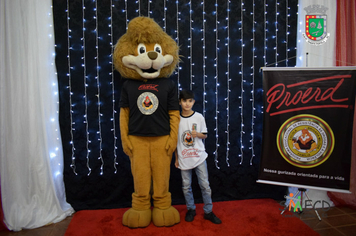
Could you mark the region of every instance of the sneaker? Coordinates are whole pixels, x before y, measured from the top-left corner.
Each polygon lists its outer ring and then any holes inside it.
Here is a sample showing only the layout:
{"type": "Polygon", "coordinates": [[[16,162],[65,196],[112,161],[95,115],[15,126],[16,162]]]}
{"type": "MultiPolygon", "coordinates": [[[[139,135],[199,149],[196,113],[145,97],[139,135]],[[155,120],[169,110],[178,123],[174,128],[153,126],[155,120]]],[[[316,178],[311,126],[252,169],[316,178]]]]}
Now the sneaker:
{"type": "Polygon", "coordinates": [[[220,219],[212,212],[211,212],[207,214],[205,212],[204,215],[204,219],[206,219],[210,221],[215,224],[220,224],[222,223],[220,219]]]}
{"type": "Polygon", "coordinates": [[[189,209],[186,214],[185,219],[185,221],[190,222],[192,222],[193,221],[196,214],[196,211],[191,209],[189,209]]]}

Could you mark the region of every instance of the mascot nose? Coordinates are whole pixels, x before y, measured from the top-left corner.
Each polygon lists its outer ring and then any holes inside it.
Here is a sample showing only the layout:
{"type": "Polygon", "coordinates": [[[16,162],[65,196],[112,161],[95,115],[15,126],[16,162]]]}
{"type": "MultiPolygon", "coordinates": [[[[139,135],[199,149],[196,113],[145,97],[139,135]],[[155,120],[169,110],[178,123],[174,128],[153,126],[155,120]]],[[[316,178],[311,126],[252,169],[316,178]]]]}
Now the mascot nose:
{"type": "Polygon", "coordinates": [[[151,60],[155,60],[158,56],[157,52],[153,51],[149,51],[151,52],[148,52],[148,56],[151,60]]]}

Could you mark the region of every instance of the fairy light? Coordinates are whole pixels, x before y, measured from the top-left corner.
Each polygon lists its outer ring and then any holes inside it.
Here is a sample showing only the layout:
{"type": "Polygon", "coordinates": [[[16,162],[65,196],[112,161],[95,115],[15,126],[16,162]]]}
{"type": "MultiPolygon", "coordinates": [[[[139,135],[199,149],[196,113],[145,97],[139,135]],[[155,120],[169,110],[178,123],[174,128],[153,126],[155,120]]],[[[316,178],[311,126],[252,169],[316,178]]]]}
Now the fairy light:
{"type": "MultiPolygon", "coordinates": [[[[62,169],[61,165],[63,162],[63,153],[59,146],[61,146],[61,136],[59,130],[59,124],[58,120],[59,112],[59,107],[57,75],[55,61],[56,52],[55,54],[55,48],[53,47],[50,54],[51,56],[50,61],[51,59],[51,67],[52,77],[51,75],[52,82],[52,86],[51,90],[56,101],[56,104],[53,104],[55,108],[50,110],[53,116],[50,120],[50,123],[52,127],[53,131],[52,131],[54,135],[52,139],[49,143],[52,144],[49,148],[49,155],[50,159],[54,162],[52,173],[55,178],[62,175],[62,169]]],[[[49,21],[52,22],[48,25],[51,31],[48,36],[51,43],[54,43],[53,34],[54,31],[53,26],[53,5],[51,4],[48,14],[49,21]]]]}
{"type": "MultiPolygon", "coordinates": [[[[177,15],[176,20],[176,41],[177,45],[180,45],[179,36],[179,21],[181,20],[180,18],[179,5],[179,1],[177,0],[176,3],[176,17],[177,15]]],[[[180,72],[181,68],[179,64],[178,67],[178,68],[176,72],[177,76],[178,89],[179,91],[180,85],[180,72]]]]}
{"type": "Polygon", "coordinates": [[[116,119],[115,119],[117,112],[115,108],[116,103],[115,98],[115,90],[114,75],[113,71],[114,71],[113,57],[112,56],[114,52],[113,39],[113,26],[112,28],[113,20],[112,22],[113,16],[113,8],[114,6],[112,0],[110,2],[111,4],[110,11],[110,26],[109,24],[110,30],[110,35],[109,33],[110,39],[111,53],[110,58],[111,56],[111,61],[109,62],[111,65],[111,71],[109,74],[111,77],[112,98],[112,116],[111,120],[113,125],[112,132],[113,132],[114,144],[114,148],[113,152],[114,158],[114,172],[116,175],[117,171],[117,167],[116,166],[118,165],[117,160],[117,141],[118,139],[116,135],[116,119]]]}
{"type": "Polygon", "coordinates": [[[167,13],[166,0],[164,0],[163,12],[164,16],[163,20],[164,24],[163,28],[166,33],[167,23],[166,21],[167,13]]]}
{"type": "MultiPolygon", "coordinates": [[[[240,141],[240,155],[239,153],[240,160],[240,164],[244,163],[243,162],[243,150],[244,146],[243,145],[244,125],[244,104],[243,106],[244,100],[243,98],[244,94],[244,72],[243,61],[243,57],[241,56],[241,63],[240,61],[241,66],[241,70],[240,75],[241,73],[241,90],[240,105],[241,113],[240,111],[241,122],[240,141]]],[[[240,32],[241,38],[241,55],[244,55],[243,54],[244,50],[244,46],[243,29],[244,31],[243,24],[243,15],[245,10],[244,7],[244,3],[242,0],[241,5],[241,34],[240,32]]]]}
{"type": "Polygon", "coordinates": [[[86,31],[85,24],[86,20],[85,19],[85,2],[86,1],[82,0],[82,13],[83,17],[82,22],[82,39],[81,37],[82,43],[82,47],[83,55],[81,59],[83,60],[82,64],[84,76],[84,100],[85,108],[84,121],[86,129],[86,139],[87,137],[86,148],[87,151],[86,156],[86,164],[88,171],[88,175],[92,174],[91,173],[90,162],[90,157],[89,159],[90,152],[89,145],[91,142],[89,133],[88,114],[88,110],[87,89],[88,85],[87,83],[86,64],[86,57],[85,50],[86,52],[85,31],[86,31]]]}
{"type": "Polygon", "coordinates": [[[68,79],[69,99],[69,106],[70,112],[69,110],[70,122],[70,135],[71,139],[70,143],[71,147],[71,163],[70,167],[71,167],[75,175],[77,175],[76,168],[75,145],[74,140],[73,130],[75,130],[74,126],[76,122],[73,122],[73,107],[72,98],[73,92],[72,94],[71,74],[72,67],[71,64],[71,60],[70,55],[71,57],[71,52],[70,52],[72,48],[70,44],[71,32],[70,25],[69,4],[69,0],[67,0],[66,19],[67,17],[67,41],[68,47],[67,51],[68,69],[68,74],[67,72],[68,79]]]}
{"type": "Polygon", "coordinates": [[[97,133],[99,136],[99,140],[98,138],[99,144],[99,156],[98,158],[101,162],[100,171],[100,175],[103,175],[103,171],[104,161],[102,155],[102,139],[101,120],[101,116],[103,116],[103,114],[101,114],[101,108],[100,89],[100,84],[99,69],[100,71],[99,62],[99,42],[98,23],[97,3],[97,1],[95,1],[95,10],[94,8],[95,14],[95,31],[94,29],[96,36],[96,58],[95,56],[96,62],[96,71],[97,73],[95,78],[97,83],[97,94],[98,114],[98,129],[97,133]]]}
{"type": "Polygon", "coordinates": [[[230,135],[230,112],[229,107],[230,109],[230,80],[231,82],[230,73],[230,27],[229,23],[230,9],[230,4],[231,0],[227,1],[227,19],[226,17],[227,25],[226,27],[227,31],[227,42],[226,42],[228,58],[227,59],[227,70],[226,74],[227,78],[227,98],[225,99],[227,103],[226,108],[227,112],[226,129],[226,140],[227,138],[226,145],[226,162],[228,167],[230,167],[229,160],[230,135]]]}
{"type": "MultiPolygon", "coordinates": [[[[152,13],[151,8],[151,6],[152,0],[149,0],[148,3],[148,16],[149,18],[152,13]]],[[[138,2],[140,2],[139,0],[138,2]]]]}
{"type": "Polygon", "coordinates": [[[278,46],[277,48],[278,44],[278,14],[279,16],[278,7],[279,3],[276,1],[275,8],[275,13],[276,11],[275,18],[275,29],[276,27],[275,32],[276,30],[275,35],[276,33],[275,38],[275,63],[276,61],[275,65],[277,68],[278,64],[278,46]]]}
{"type": "Polygon", "coordinates": [[[202,16],[203,22],[202,20],[203,27],[202,31],[203,51],[203,115],[205,119],[206,111],[206,102],[207,104],[206,97],[206,77],[207,79],[206,70],[206,42],[205,37],[206,27],[206,23],[205,14],[206,16],[205,7],[205,2],[204,0],[201,2],[202,6],[202,16]]]}
{"type": "Polygon", "coordinates": [[[215,129],[216,144],[216,148],[213,154],[215,155],[214,162],[215,160],[215,165],[217,169],[221,169],[220,168],[218,164],[218,152],[219,146],[218,127],[218,116],[219,112],[218,107],[218,90],[219,86],[218,73],[218,55],[219,49],[218,45],[219,41],[218,29],[219,25],[218,16],[218,1],[216,0],[215,3],[215,13],[214,11],[215,17],[215,30],[214,28],[215,34],[215,47],[216,45],[215,52],[215,64],[214,62],[215,70],[215,80],[216,84],[215,91],[215,106],[216,110],[215,115],[215,129]]]}
{"type": "Polygon", "coordinates": [[[263,54],[264,62],[265,67],[267,64],[266,54],[267,48],[267,39],[268,41],[267,36],[267,19],[266,21],[267,15],[267,7],[268,5],[266,4],[266,0],[264,0],[264,56],[263,54]]]}
{"type": "Polygon", "coordinates": [[[252,54],[252,68],[251,66],[252,71],[251,76],[252,80],[251,87],[252,85],[251,94],[252,111],[251,124],[251,136],[250,143],[251,147],[249,148],[251,151],[250,165],[252,165],[252,161],[255,155],[254,152],[254,130],[255,110],[255,100],[254,96],[255,82],[255,75],[254,71],[255,65],[255,23],[256,25],[255,18],[255,0],[253,0],[253,14],[252,12],[253,20],[253,29],[252,27],[253,34],[252,43],[253,41],[252,54]]]}
{"type": "Polygon", "coordinates": [[[190,28],[188,41],[189,41],[189,45],[188,46],[190,54],[189,54],[188,58],[190,61],[190,88],[192,91],[193,87],[193,83],[194,85],[193,79],[194,75],[193,74],[193,53],[192,40],[193,42],[192,35],[192,30],[193,32],[192,23],[192,5],[190,0],[189,2],[189,24],[190,28]]]}
{"type": "Polygon", "coordinates": [[[266,19],[267,19],[267,7],[268,5],[266,4],[266,0],[264,0],[264,30],[265,28],[264,33],[264,57],[263,55],[264,60],[264,64],[266,67],[267,63],[266,55],[267,49],[267,30],[268,32],[267,27],[267,23],[268,23],[266,19]]]}
{"type": "Polygon", "coordinates": [[[127,0],[125,0],[125,10],[124,8],[126,23],[126,30],[128,26],[128,20],[129,22],[128,17],[128,13],[127,8],[128,10],[127,5],[127,0]]]}
{"type": "Polygon", "coordinates": [[[288,66],[289,62],[289,53],[290,49],[288,47],[288,43],[289,29],[290,25],[289,24],[289,16],[290,18],[289,9],[290,9],[289,5],[289,1],[287,0],[286,1],[286,17],[287,15],[286,20],[286,41],[285,39],[286,47],[286,66],[288,66]]]}

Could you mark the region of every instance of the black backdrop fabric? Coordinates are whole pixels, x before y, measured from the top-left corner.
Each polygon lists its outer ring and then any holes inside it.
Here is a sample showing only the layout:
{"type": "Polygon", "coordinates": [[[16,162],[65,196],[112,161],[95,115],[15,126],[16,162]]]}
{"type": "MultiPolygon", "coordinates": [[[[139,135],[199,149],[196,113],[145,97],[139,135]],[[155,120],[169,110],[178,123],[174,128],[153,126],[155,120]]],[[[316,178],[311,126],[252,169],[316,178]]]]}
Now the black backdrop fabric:
{"type": "MultiPolygon", "coordinates": [[[[169,78],[175,81],[179,88],[192,88],[196,95],[195,110],[205,115],[209,135],[205,142],[206,148],[209,155],[207,161],[213,201],[264,198],[282,199],[286,192],[286,187],[256,183],[261,154],[263,115],[263,104],[262,75],[260,68],[266,66],[289,67],[296,65],[297,0],[283,1],[270,0],[260,1],[199,1],[143,0],[139,1],[109,0],[88,1],[84,0],[54,0],[53,4],[56,50],[56,62],[59,86],[60,111],[59,115],[63,146],[64,160],[64,180],[67,200],[75,210],[130,207],[133,184],[129,159],[122,151],[119,126],[119,110],[118,103],[123,80],[113,68],[111,57],[114,44],[125,31],[128,20],[140,15],[151,17],[167,31],[179,44],[182,57],[179,70],[169,78]]],[[[172,204],[185,204],[182,192],[180,171],[174,167],[173,161],[171,167],[170,190],[172,197],[172,204]]],[[[200,190],[195,176],[193,182],[193,191],[197,203],[202,202],[200,190]]]]}

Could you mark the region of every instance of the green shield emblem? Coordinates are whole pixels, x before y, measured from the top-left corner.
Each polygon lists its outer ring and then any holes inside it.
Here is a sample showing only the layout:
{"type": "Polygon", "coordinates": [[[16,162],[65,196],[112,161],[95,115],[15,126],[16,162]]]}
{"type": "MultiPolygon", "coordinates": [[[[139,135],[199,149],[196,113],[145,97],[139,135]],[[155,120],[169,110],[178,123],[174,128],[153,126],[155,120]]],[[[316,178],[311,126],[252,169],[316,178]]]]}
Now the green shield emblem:
{"type": "Polygon", "coordinates": [[[306,35],[307,35],[309,39],[317,41],[323,39],[326,35],[326,16],[316,15],[307,15],[306,18],[306,35]]]}

